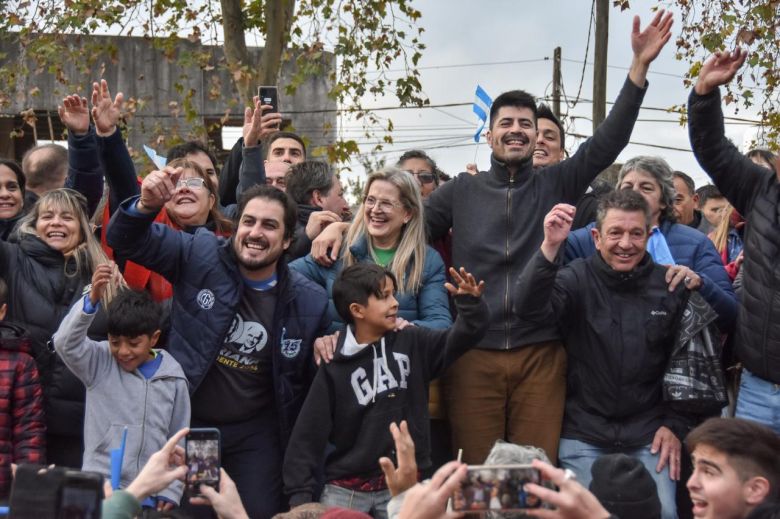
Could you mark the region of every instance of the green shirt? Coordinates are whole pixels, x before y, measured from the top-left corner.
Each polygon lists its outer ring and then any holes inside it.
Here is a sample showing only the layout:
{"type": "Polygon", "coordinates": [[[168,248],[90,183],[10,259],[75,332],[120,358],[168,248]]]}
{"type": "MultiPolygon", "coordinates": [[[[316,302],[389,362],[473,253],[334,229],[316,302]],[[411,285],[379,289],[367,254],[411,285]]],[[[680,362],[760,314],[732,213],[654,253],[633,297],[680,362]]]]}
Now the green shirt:
{"type": "Polygon", "coordinates": [[[388,249],[379,249],[375,247],[372,247],[375,256],[377,260],[377,264],[385,268],[392,260],[396,252],[396,248],[388,249]]]}

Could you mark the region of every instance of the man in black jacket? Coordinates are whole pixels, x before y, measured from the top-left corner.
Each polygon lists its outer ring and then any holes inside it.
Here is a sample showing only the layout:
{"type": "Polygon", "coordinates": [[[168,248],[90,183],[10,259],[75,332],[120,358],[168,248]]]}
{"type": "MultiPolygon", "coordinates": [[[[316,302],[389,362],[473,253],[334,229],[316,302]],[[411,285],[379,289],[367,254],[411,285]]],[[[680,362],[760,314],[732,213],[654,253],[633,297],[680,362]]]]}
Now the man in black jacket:
{"type": "Polygon", "coordinates": [[[682,283],[672,279],[678,267],[657,266],[646,251],[651,221],[649,207],[642,196],[632,191],[620,190],[607,195],[600,202],[593,234],[598,253],[586,259],[576,260],[561,269],[558,254],[571,229],[575,208],[567,204],[557,204],[544,219],[544,241],[517,281],[516,311],[534,328],[546,328],[553,322],[563,338],[567,353],[567,393],[559,453],[560,465],[574,471],[581,483],[587,486],[591,478],[591,465],[600,455],[619,452],[635,457],[644,464],[655,480],[665,519],[676,518],[675,482],[679,477],[681,443],[678,438],[685,424],[681,417],[669,409],[662,398],[662,383],[686,300],[686,283],[689,289],[699,281],[688,278],[682,283]]]}
{"type": "Polygon", "coordinates": [[[736,409],[736,416],[764,423],[780,434],[780,316],[780,233],[778,229],[778,214],[780,210],[780,184],[775,173],[754,163],[738,151],[725,135],[719,87],[730,82],[745,60],[747,53],[737,48],[735,52],[717,53],[705,62],[700,71],[698,80],[689,98],[689,129],[692,148],[699,163],[731,205],[749,222],[745,235],[742,292],[736,327],[735,350],[744,367],[736,409]]]}
{"type": "Polygon", "coordinates": [[[453,431],[453,447],[463,449],[463,460],[468,463],[482,462],[497,439],[543,447],[551,459],[555,459],[563,411],[565,387],[565,355],[555,330],[526,333],[520,318],[512,313],[513,295],[511,289],[514,281],[542,240],[542,217],[557,202],[575,203],[595,177],[613,162],[628,142],[644,95],[648,68],[670,37],[671,15],[661,11],[644,31],[639,31],[639,18],[635,19],[632,35],[633,61],[628,77],[610,114],[591,139],[583,143],[570,159],[534,171],[532,161],[537,135],[537,120],[535,99],[525,92],[511,91],[499,96],[491,106],[490,127],[487,137],[492,150],[491,169],[474,175],[463,174],[439,187],[426,200],[425,217],[431,240],[439,239],[452,229],[452,264],[464,267],[486,282],[485,298],[491,309],[491,319],[486,337],[451,367],[445,381],[445,403],[453,431]]]}

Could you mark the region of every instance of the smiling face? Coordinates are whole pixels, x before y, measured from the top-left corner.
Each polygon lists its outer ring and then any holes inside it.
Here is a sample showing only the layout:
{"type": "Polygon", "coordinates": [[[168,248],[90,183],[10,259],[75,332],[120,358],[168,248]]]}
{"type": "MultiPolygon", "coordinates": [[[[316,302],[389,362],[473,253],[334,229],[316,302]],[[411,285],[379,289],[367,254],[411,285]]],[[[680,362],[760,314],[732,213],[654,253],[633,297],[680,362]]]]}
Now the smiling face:
{"type": "Polygon", "coordinates": [[[562,161],[564,157],[564,153],[561,144],[561,137],[559,127],[552,121],[545,118],[539,118],[537,122],[538,128],[538,133],[535,145],[533,157],[533,163],[534,167],[542,167],[558,163],[562,161]]]}
{"type": "Polygon", "coordinates": [[[15,217],[21,212],[23,205],[23,198],[21,189],[15,172],[5,165],[0,165],[0,219],[9,219],[15,217]]]}
{"type": "Polygon", "coordinates": [[[334,180],[333,185],[326,196],[320,196],[316,202],[316,205],[327,211],[330,211],[340,216],[349,210],[349,205],[344,197],[344,191],[339,178],[334,175],[334,180]]]}
{"type": "Polygon", "coordinates": [[[79,221],[79,216],[67,208],[60,207],[54,204],[39,207],[38,217],[35,224],[35,229],[38,236],[41,239],[50,247],[66,255],[73,251],[82,241],[82,236],[81,225],[79,221]]]}
{"type": "Polygon", "coordinates": [[[381,297],[374,294],[369,295],[366,304],[352,303],[350,310],[357,325],[359,322],[361,327],[365,326],[373,334],[381,336],[386,332],[395,329],[399,304],[394,296],[395,292],[395,286],[393,280],[388,276],[386,276],[381,291],[381,297]]]}
{"type": "Polygon", "coordinates": [[[248,279],[257,280],[267,279],[275,272],[277,261],[290,244],[290,239],[284,237],[285,232],[284,221],[284,207],[278,201],[260,197],[256,197],[247,203],[240,217],[237,230],[234,235],[234,249],[242,275],[248,279]]]}
{"type": "Polygon", "coordinates": [[[751,486],[752,477],[746,481],[742,480],[725,453],[707,445],[699,444],[695,448],[692,454],[694,470],[687,483],[687,487],[693,504],[693,515],[700,519],[744,519],[755,506],[760,502],[751,486]]]}
{"type": "Polygon", "coordinates": [[[495,158],[509,167],[514,167],[531,158],[537,138],[536,125],[534,121],[534,113],[530,108],[509,106],[503,106],[498,110],[490,130],[487,134],[487,139],[495,158]]]}
{"type": "Polygon", "coordinates": [[[662,191],[660,185],[651,174],[641,170],[634,170],[627,173],[623,178],[618,188],[621,189],[631,189],[637,192],[643,196],[649,205],[651,217],[651,225],[656,227],[659,223],[661,211],[667,206],[662,201],[662,191]]]}
{"type": "Polygon", "coordinates": [[[151,350],[156,344],[160,335],[159,329],[152,335],[143,334],[139,336],[133,337],[108,335],[110,350],[117,362],[124,371],[132,372],[145,362],[151,359],[151,350]]]}
{"type": "Polygon", "coordinates": [[[188,186],[186,180],[193,179],[206,180],[196,170],[187,169],[182,173],[173,196],[170,201],[166,203],[165,207],[168,213],[181,227],[205,225],[208,220],[210,210],[214,206],[216,198],[209,190],[205,182],[192,182],[188,186]]]}
{"type": "Polygon", "coordinates": [[[400,190],[393,184],[385,180],[375,180],[370,186],[363,206],[366,229],[376,247],[383,249],[395,248],[400,240],[403,226],[411,219],[411,212],[402,205],[400,198],[400,190]]]}
{"type": "Polygon", "coordinates": [[[604,217],[601,228],[593,228],[592,233],[596,246],[605,262],[616,271],[623,272],[628,272],[634,269],[640,262],[645,254],[648,235],[646,216],[642,211],[626,211],[618,209],[609,209],[604,217]]]}

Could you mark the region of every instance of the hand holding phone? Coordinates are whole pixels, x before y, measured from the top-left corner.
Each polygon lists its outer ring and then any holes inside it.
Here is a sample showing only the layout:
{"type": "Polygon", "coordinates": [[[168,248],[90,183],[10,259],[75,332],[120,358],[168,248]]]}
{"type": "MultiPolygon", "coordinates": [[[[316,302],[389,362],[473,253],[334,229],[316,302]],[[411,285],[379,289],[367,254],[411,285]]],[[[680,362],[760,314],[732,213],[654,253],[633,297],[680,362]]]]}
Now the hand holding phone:
{"type": "Polygon", "coordinates": [[[221,459],[220,431],[215,428],[196,428],[190,430],[186,437],[185,451],[186,463],[188,467],[186,482],[189,495],[194,496],[200,496],[199,485],[206,485],[219,490],[221,459]]]}
{"type": "Polygon", "coordinates": [[[540,470],[530,465],[492,465],[468,466],[467,476],[460,489],[455,491],[453,497],[453,511],[484,513],[490,511],[519,511],[538,508],[542,506],[542,501],[535,495],[528,493],[525,488],[526,483],[542,484],[542,478],[540,470]]]}
{"type": "Polygon", "coordinates": [[[263,105],[272,106],[268,111],[271,113],[279,113],[278,90],[276,86],[258,86],[258,95],[262,106],[263,105]]]}

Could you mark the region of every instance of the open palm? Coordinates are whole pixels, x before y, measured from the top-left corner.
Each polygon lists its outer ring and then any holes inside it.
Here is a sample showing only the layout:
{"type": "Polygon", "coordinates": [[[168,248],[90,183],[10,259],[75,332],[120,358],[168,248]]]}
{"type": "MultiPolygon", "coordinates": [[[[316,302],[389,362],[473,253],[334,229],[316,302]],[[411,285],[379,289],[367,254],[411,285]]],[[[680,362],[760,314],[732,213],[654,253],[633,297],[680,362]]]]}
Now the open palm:
{"type": "Polygon", "coordinates": [[[102,79],[100,83],[93,83],[92,100],[92,117],[95,123],[96,128],[99,134],[107,135],[113,133],[121,115],[121,111],[123,103],[123,95],[121,92],[117,94],[115,99],[112,101],[107,82],[102,79]]]}
{"type": "Polygon", "coordinates": [[[696,89],[698,94],[705,94],[718,86],[728,84],[733,79],[737,72],[744,62],[747,56],[747,52],[738,48],[735,51],[722,53],[718,52],[705,61],[699,73],[699,77],[696,89]]]}
{"type": "Polygon", "coordinates": [[[634,16],[632,34],[631,39],[632,49],[636,57],[641,63],[648,64],[654,60],[671,37],[671,27],[673,23],[672,13],[659,10],[650,24],[646,27],[644,31],[640,31],[640,21],[638,16],[634,16]]]}

